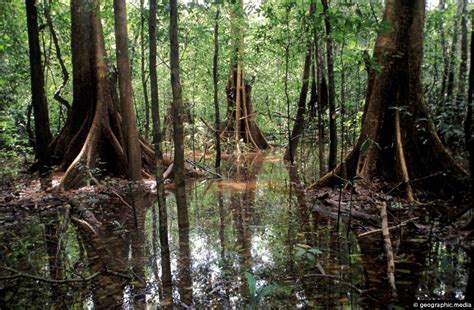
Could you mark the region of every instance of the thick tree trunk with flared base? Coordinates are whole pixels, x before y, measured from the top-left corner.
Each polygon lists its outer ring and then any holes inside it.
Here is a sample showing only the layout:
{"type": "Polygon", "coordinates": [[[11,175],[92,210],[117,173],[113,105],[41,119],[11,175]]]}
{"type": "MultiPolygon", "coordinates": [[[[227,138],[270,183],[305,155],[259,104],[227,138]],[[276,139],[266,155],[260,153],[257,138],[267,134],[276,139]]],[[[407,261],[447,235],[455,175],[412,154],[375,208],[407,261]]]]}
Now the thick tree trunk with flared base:
{"type": "MultiPolygon", "coordinates": [[[[126,175],[128,166],[127,157],[124,147],[120,111],[119,113],[114,77],[108,76],[104,43],[98,0],[90,0],[86,1],[72,0],[71,6],[72,26],[73,93],[74,100],[71,112],[68,117],[66,124],[58,136],[50,145],[50,151],[55,161],[65,173],[61,181],[60,188],[65,189],[75,188],[85,184],[95,173],[94,169],[102,169],[109,174],[120,176],[126,175]]],[[[141,140],[143,167],[148,171],[153,171],[153,150],[141,140]]]]}
{"type": "Polygon", "coordinates": [[[235,53],[231,59],[230,76],[226,87],[227,99],[227,113],[225,122],[220,137],[228,137],[234,140],[236,152],[240,154],[240,142],[241,140],[253,150],[262,150],[270,148],[270,145],[266,139],[255,121],[255,115],[251,92],[251,85],[245,78],[243,67],[244,40],[243,27],[242,27],[244,16],[244,7],[243,0],[231,1],[234,7],[231,11],[231,23],[232,43],[235,53]]]}
{"type": "Polygon", "coordinates": [[[421,67],[425,5],[424,0],[387,0],[384,20],[392,25],[392,31],[380,34],[377,40],[374,53],[375,60],[384,67],[379,70],[371,70],[361,133],[358,142],[353,151],[332,171],[310,186],[312,189],[333,184],[339,181],[345,167],[349,180],[358,176],[368,181],[402,182],[408,200],[413,200],[412,188],[426,188],[439,193],[454,193],[459,191],[460,182],[451,182],[467,176],[465,172],[453,159],[442,144],[428,115],[427,110],[422,101],[421,67]]]}
{"type": "Polygon", "coordinates": [[[228,106],[227,107],[227,116],[221,133],[221,137],[227,136],[235,139],[242,140],[245,144],[249,145],[251,149],[258,150],[264,150],[271,147],[259,127],[255,120],[255,114],[251,92],[252,88],[250,84],[244,78],[243,70],[241,70],[239,66],[231,75],[226,88],[228,106]]]}

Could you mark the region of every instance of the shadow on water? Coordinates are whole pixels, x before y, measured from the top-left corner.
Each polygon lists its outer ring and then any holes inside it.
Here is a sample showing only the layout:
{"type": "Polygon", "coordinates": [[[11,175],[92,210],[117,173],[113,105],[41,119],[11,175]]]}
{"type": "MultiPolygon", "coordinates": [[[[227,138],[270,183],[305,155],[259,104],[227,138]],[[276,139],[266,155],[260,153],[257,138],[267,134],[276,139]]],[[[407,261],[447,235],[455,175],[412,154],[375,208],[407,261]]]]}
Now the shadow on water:
{"type": "MultiPolygon", "coordinates": [[[[172,277],[173,301],[177,308],[240,308],[246,307],[269,308],[353,308],[385,309],[388,305],[406,307],[418,299],[462,299],[474,291],[474,266],[457,239],[444,242],[422,235],[413,227],[393,236],[397,259],[396,276],[399,299],[391,301],[386,276],[386,263],[381,236],[374,235],[357,239],[356,224],[349,229],[346,222],[337,223],[334,213],[313,211],[313,204],[305,194],[301,175],[295,167],[286,166],[273,154],[249,154],[226,161],[226,179],[199,181],[187,187],[188,221],[179,220],[173,193],[169,193],[167,201],[169,241],[172,277]]],[[[163,297],[157,210],[151,196],[142,192],[127,198],[129,207],[118,199],[102,198],[86,203],[93,215],[89,220],[70,214],[67,208],[52,215],[28,218],[0,231],[1,276],[0,285],[0,309],[39,308],[143,309],[159,307],[163,297]],[[35,275],[37,279],[18,276],[18,272],[35,275]]]]}

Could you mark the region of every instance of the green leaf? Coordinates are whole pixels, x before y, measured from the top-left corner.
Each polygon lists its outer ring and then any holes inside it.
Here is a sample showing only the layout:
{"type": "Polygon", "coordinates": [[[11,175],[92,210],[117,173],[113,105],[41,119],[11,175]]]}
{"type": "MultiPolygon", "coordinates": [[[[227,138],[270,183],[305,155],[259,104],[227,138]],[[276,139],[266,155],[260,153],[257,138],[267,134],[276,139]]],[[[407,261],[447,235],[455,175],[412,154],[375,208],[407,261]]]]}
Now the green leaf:
{"type": "Polygon", "coordinates": [[[306,252],[307,251],[301,248],[298,248],[298,249],[295,254],[297,257],[302,257],[306,252]]]}
{"type": "Polygon", "coordinates": [[[307,251],[311,252],[312,254],[319,255],[324,253],[320,250],[321,249],[316,248],[312,248],[307,251]]]}
{"type": "Polygon", "coordinates": [[[275,285],[268,285],[258,290],[257,297],[257,303],[263,298],[272,294],[276,290],[277,286],[275,285]]]}
{"type": "Polygon", "coordinates": [[[251,296],[255,296],[256,294],[256,280],[252,273],[248,272],[245,272],[244,274],[247,281],[248,287],[249,287],[249,291],[251,296]]]}

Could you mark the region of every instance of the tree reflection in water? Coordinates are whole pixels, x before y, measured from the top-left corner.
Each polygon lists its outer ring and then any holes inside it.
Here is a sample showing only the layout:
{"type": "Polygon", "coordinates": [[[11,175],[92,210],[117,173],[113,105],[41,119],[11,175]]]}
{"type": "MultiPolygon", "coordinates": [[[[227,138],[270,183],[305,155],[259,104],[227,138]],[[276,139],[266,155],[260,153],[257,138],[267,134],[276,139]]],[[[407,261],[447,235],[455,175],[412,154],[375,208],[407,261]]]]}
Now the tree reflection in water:
{"type": "MultiPolygon", "coordinates": [[[[473,293],[473,268],[459,243],[451,242],[451,247],[442,242],[417,236],[417,227],[409,227],[401,234],[393,234],[397,259],[396,277],[399,300],[390,300],[386,283],[386,267],[381,234],[356,239],[357,224],[347,231],[347,220],[342,221],[337,232],[337,211],[312,208],[319,202],[310,200],[305,193],[300,171],[296,167],[286,166],[273,155],[254,154],[228,160],[222,170],[227,178],[223,180],[206,180],[187,185],[189,219],[179,219],[172,192],[168,198],[168,224],[174,306],[182,309],[184,304],[199,308],[213,308],[222,309],[246,307],[252,299],[244,273],[249,271],[256,280],[257,289],[274,285],[271,296],[260,300],[259,308],[374,308],[392,305],[407,306],[414,298],[430,299],[454,297],[473,293]]],[[[92,307],[96,309],[162,307],[163,293],[161,254],[163,249],[157,239],[159,216],[153,206],[155,201],[141,191],[132,197],[125,195],[126,204],[114,196],[101,196],[81,203],[93,214],[100,225],[83,223],[79,214],[66,215],[67,207],[44,216],[25,219],[0,232],[0,252],[4,268],[0,272],[0,308],[44,307],[60,309],[92,307]],[[78,279],[106,270],[113,273],[102,273],[89,282],[51,283],[12,276],[14,270],[49,279],[78,279]]]]}

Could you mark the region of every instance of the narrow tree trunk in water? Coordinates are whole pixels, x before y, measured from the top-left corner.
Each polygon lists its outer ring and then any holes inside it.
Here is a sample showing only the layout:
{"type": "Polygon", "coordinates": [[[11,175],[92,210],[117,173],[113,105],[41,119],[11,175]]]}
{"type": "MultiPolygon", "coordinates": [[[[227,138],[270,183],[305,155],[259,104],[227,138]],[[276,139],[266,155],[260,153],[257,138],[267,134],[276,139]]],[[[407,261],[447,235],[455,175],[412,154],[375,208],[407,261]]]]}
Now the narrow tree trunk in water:
{"type": "MultiPolygon", "coordinates": [[[[176,200],[178,212],[178,223],[181,236],[189,236],[189,223],[186,196],[184,164],[184,149],[183,142],[184,134],[182,117],[183,109],[180,76],[179,44],[178,39],[178,19],[177,0],[170,0],[170,44],[171,84],[173,96],[173,102],[172,106],[173,116],[174,159],[174,179],[176,186],[176,200]]],[[[180,240],[180,260],[189,259],[190,253],[189,244],[188,240],[180,240]]],[[[187,286],[181,297],[181,301],[189,306],[192,304],[192,291],[187,286]]],[[[190,283],[190,270],[181,270],[180,280],[186,283],[190,283]]]]}
{"type": "MultiPolygon", "coordinates": [[[[381,70],[371,70],[360,137],[357,144],[345,160],[349,179],[357,175],[368,181],[381,180],[389,182],[400,182],[405,185],[406,195],[410,195],[410,187],[414,186],[428,188],[441,195],[459,191],[465,185],[459,180],[467,174],[451,157],[437,135],[422,98],[421,68],[423,48],[423,30],[425,11],[425,0],[386,0],[384,21],[393,25],[393,31],[380,33],[375,46],[374,59],[383,66],[381,70]],[[415,184],[409,182],[413,179],[419,179],[415,184]],[[395,114],[399,114],[399,121],[395,114]]],[[[341,164],[310,187],[314,188],[335,183],[337,179],[336,175],[341,176],[341,164]]]]}
{"type": "Polygon", "coordinates": [[[215,18],[214,39],[214,46],[213,69],[214,95],[215,122],[215,131],[216,149],[216,153],[215,166],[218,170],[220,168],[221,158],[221,154],[220,131],[221,133],[220,124],[220,114],[219,110],[218,89],[218,70],[219,42],[219,24],[220,8],[218,8],[216,14],[215,18]]]}
{"type": "Polygon", "coordinates": [[[337,131],[335,93],[335,78],[334,73],[333,50],[332,29],[331,23],[328,10],[329,12],[328,0],[321,0],[323,5],[324,15],[325,13],[326,42],[327,63],[328,73],[329,106],[329,122],[330,138],[329,157],[328,162],[329,166],[329,170],[335,169],[337,162],[337,131]]]}
{"type": "MultiPolygon", "coordinates": [[[[448,45],[446,41],[446,36],[444,27],[443,23],[440,23],[439,27],[438,31],[439,30],[441,38],[442,51],[443,59],[443,71],[441,87],[440,96],[440,100],[438,103],[439,105],[444,106],[447,89],[446,90],[447,85],[447,81],[449,73],[449,64],[448,45]]],[[[445,10],[445,1],[447,0],[440,0],[439,6],[440,10],[445,10]]]]}
{"type": "Polygon", "coordinates": [[[325,144],[326,135],[325,124],[325,116],[327,116],[326,112],[328,104],[328,93],[326,80],[323,75],[320,79],[318,95],[318,102],[319,100],[318,109],[318,141],[319,139],[318,146],[319,163],[320,169],[320,176],[327,172],[325,144]]]}
{"type": "Polygon", "coordinates": [[[41,53],[39,41],[38,16],[36,6],[36,0],[26,0],[26,7],[29,47],[29,52],[31,79],[31,86],[32,102],[34,113],[36,146],[35,151],[38,162],[39,171],[41,176],[47,176],[50,166],[50,156],[48,148],[51,138],[48,108],[44,87],[44,79],[41,61],[41,53]]]}
{"type": "Polygon", "coordinates": [[[159,111],[159,107],[158,84],[156,62],[157,53],[156,34],[156,28],[157,0],[150,0],[149,25],[149,65],[150,77],[151,99],[153,127],[153,140],[155,152],[155,160],[156,162],[155,173],[159,213],[159,232],[162,274],[161,276],[162,284],[163,300],[162,305],[165,309],[173,304],[172,295],[172,281],[168,232],[167,215],[163,175],[164,171],[162,147],[161,144],[162,140],[162,136],[159,111]]]}
{"type": "MultiPolygon", "coordinates": [[[[310,73],[311,66],[312,60],[312,40],[309,25],[307,25],[305,31],[307,38],[307,49],[303,69],[302,80],[302,84],[299,96],[298,103],[297,113],[296,118],[291,135],[289,140],[289,144],[286,149],[284,159],[290,161],[292,164],[294,161],[300,137],[303,133],[305,126],[306,102],[309,85],[310,73]]],[[[312,2],[309,9],[309,15],[311,21],[312,19],[315,7],[314,6],[314,2],[312,2]]]]}
{"type": "Polygon", "coordinates": [[[317,70],[316,74],[317,96],[317,116],[318,138],[318,149],[319,175],[323,175],[326,171],[325,158],[325,136],[324,119],[325,109],[327,105],[325,102],[323,105],[323,99],[327,97],[326,93],[322,93],[327,91],[323,88],[322,69],[322,65],[320,57],[320,52],[319,48],[318,39],[315,34],[314,51],[315,49],[315,69],[317,70]]]}
{"type": "MultiPolygon", "coordinates": [[[[456,58],[458,53],[459,37],[459,21],[457,17],[454,22],[454,27],[452,35],[453,35],[452,39],[451,50],[449,65],[449,71],[447,81],[446,90],[446,95],[449,104],[453,98],[455,87],[455,80],[456,62],[456,58]]],[[[465,1],[463,0],[455,0],[458,7],[457,13],[459,14],[461,12],[461,8],[459,6],[459,1],[465,1]]]]}
{"type": "Polygon", "coordinates": [[[341,74],[340,105],[340,131],[341,135],[340,150],[340,157],[342,168],[342,176],[345,180],[347,178],[347,174],[345,170],[345,149],[346,145],[345,136],[345,123],[344,125],[345,119],[345,85],[346,81],[345,76],[345,66],[343,57],[345,44],[345,38],[343,40],[340,51],[341,74]]]}
{"type": "Polygon", "coordinates": [[[467,149],[469,160],[470,171],[471,179],[471,200],[474,201],[474,148],[473,125],[473,106],[474,102],[473,98],[474,94],[474,11],[471,11],[471,43],[470,64],[469,79],[467,104],[467,109],[466,118],[464,124],[465,138],[465,142],[467,149]]]}
{"type": "Polygon", "coordinates": [[[144,0],[140,0],[141,17],[140,24],[140,38],[141,42],[140,47],[141,51],[141,80],[143,91],[144,102],[145,116],[145,140],[149,140],[150,122],[150,107],[149,103],[148,90],[146,76],[146,72],[145,67],[146,69],[145,48],[145,36],[144,31],[145,19],[144,4],[144,0]]]}
{"type": "Polygon", "coordinates": [[[305,124],[306,105],[306,101],[309,85],[309,77],[311,65],[311,61],[312,55],[311,48],[309,48],[306,53],[302,77],[302,84],[298,101],[297,115],[295,121],[288,145],[285,152],[284,159],[290,161],[292,164],[294,161],[299,140],[303,132],[305,124]]]}
{"type": "Polygon", "coordinates": [[[115,31],[116,43],[116,56],[119,81],[120,101],[125,150],[127,155],[128,166],[127,173],[130,180],[139,182],[142,178],[142,170],[141,154],[138,131],[137,129],[133,99],[132,81],[128,49],[127,13],[125,0],[114,0],[115,31]]]}
{"type": "Polygon", "coordinates": [[[462,0],[462,5],[461,36],[461,61],[459,69],[459,73],[457,94],[457,98],[456,102],[460,112],[464,109],[464,105],[466,98],[466,87],[467,66],[468,52],[468,31],[467,27],[468,23],[468,13],[467,9],[468,5],[468,0],[462,0]]]}

